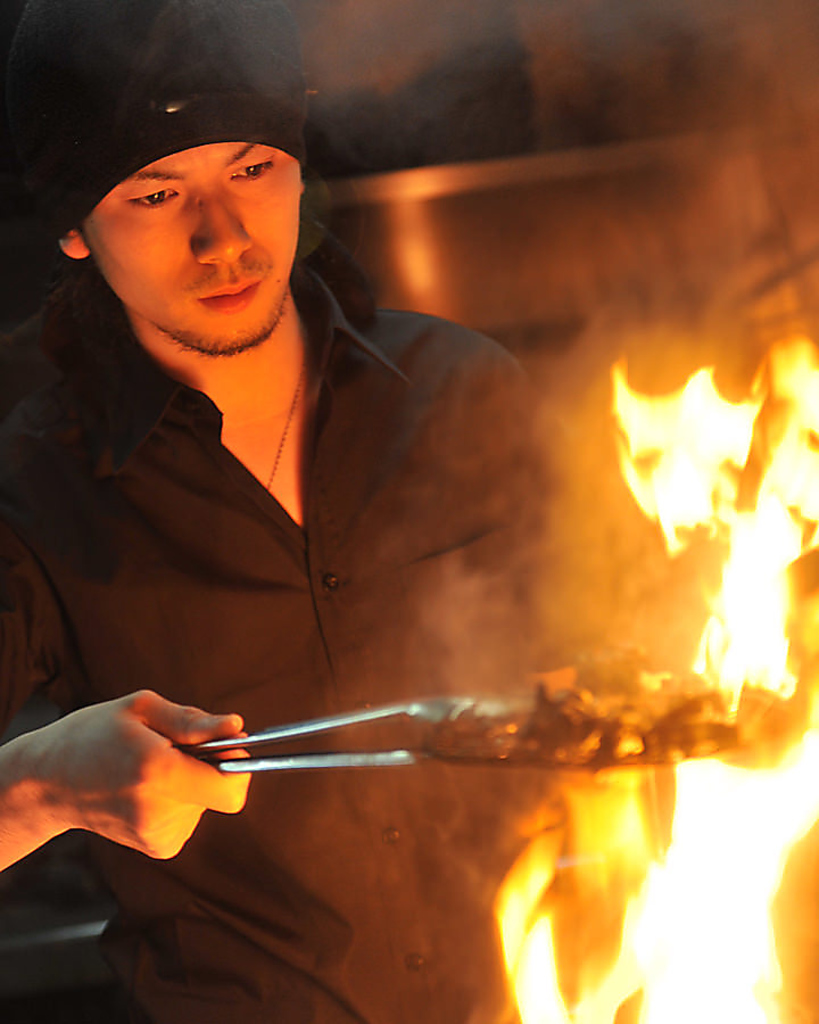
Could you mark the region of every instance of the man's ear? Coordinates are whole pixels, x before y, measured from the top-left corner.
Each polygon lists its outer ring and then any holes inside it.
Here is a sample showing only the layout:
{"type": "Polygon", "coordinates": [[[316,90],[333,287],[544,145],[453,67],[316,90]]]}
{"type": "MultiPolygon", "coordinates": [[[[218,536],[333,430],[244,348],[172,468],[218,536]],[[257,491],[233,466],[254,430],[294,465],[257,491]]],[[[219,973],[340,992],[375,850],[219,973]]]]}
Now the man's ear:
{"type": "Polygon", "coordinates": [[[59,245],[64,254],[73,259],[80,260],[87,258],[90,254],[90,250],[87,245],[80,230],[76,229],[72,229],[64,236],[59,241],[59,245]]]}

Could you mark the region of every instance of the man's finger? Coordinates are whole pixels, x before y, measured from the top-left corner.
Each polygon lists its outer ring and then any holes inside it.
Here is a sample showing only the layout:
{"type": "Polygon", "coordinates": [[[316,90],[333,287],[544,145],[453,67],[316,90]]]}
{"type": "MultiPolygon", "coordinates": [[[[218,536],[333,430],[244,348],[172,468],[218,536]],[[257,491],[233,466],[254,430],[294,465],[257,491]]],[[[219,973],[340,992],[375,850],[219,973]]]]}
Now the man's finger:
{"type": "Polygon", "coordinates": [[[195,744],[209,740],[234,736],[241,732],[244,726],[241,716],[237,714],[214,715],[197,708],[175,704],[150,691],[141,691],[132,698],[131,709],[146,726],[175,743],[183,745],[195,744]]]}

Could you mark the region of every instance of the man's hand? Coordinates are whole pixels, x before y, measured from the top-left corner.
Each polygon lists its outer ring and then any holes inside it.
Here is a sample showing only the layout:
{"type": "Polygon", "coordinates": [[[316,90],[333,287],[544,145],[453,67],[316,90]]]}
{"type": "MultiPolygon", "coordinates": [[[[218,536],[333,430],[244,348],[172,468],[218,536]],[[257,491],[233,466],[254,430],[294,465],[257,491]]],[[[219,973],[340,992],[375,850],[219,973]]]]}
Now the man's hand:
{"type": "Polygon", "coordinates": [[[243,724],[238,715],[210,715],[198,709],[174,704],[147,690],[123,698],[82,709],[0,748],[0,777],[0,867],[12,861],[53,836],[70,828],[85,828],[158,859],[174,857],[190,837],[206,808],[234,814],[244,807],[250,775],[226,775],[175,748],[177,744],[194,744],[211,739],[241,735],[243,724]],[[3,843],[29,831],[35,840],[16,856],[4,856],[3,843]],[[7,809],[30,819],[18,822],[17,830],[2,819],[7,809]]]}

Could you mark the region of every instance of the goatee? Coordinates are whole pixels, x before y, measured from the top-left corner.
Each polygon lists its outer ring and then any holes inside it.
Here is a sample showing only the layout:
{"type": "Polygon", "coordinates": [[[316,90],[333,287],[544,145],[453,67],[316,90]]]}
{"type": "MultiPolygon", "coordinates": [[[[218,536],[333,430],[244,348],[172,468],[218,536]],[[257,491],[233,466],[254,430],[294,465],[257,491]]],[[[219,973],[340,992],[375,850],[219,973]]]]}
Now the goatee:
{"type": "Polygon", "coordinates": [[[289,291],[283,297],[279,305],[262,326],[244,333],[226,337],[203,336],[194,332],[165,328],[158,324],[153,325],[181,349],[216,358],[226,358],[235,356],[260,346],[276,331],[282,319],[289,296],[289,291]]]}

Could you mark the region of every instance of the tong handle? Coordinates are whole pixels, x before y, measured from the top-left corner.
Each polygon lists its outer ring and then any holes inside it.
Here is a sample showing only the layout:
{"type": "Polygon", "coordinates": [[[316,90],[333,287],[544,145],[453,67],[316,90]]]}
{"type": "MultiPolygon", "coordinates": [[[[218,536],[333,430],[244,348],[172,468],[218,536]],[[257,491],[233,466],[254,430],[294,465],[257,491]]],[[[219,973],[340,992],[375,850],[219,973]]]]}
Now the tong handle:
{"type": "Polygon", "coordinates": [[[419,749],[357,750],[340,749],[322,752],[294,752],[247,758],[224,759],[219,755],[232,750],[245,750],[372,722],[399,719],[438,723],[463,709],[476,705],[475,697],[437,697],[395,704],[381,705],[350,712],[271,727],[244,737],[238,736],[214,740],[195,745],[179,747],[182,751],[209,763],[226,773],[240,773],[322,768],[390,767],[416,764],[431,755],[419,749]]]}
{"type": "Polygon", "coordinates": [[[210,762],[223,773],[233,774],[314,769],[362,768],[410,766],[416,764],[422,755],[408,750],[394,750],[390,751],[308,753],[246,759],[242,758],[210,762]]]}
{"type": "Polygon", "coordinates": [[[371,722],[401,717],[431,721],[439,721],[464,701],[448,698],[431,698],[433,699],[378,706],[345,713],[267,728],[244,738],[233,737],[214,740],[182,748],[185,752],[198,757],[223,750],[246,749],[265,744],[309,736],[336,729],[350,727],[371,722]]]}

